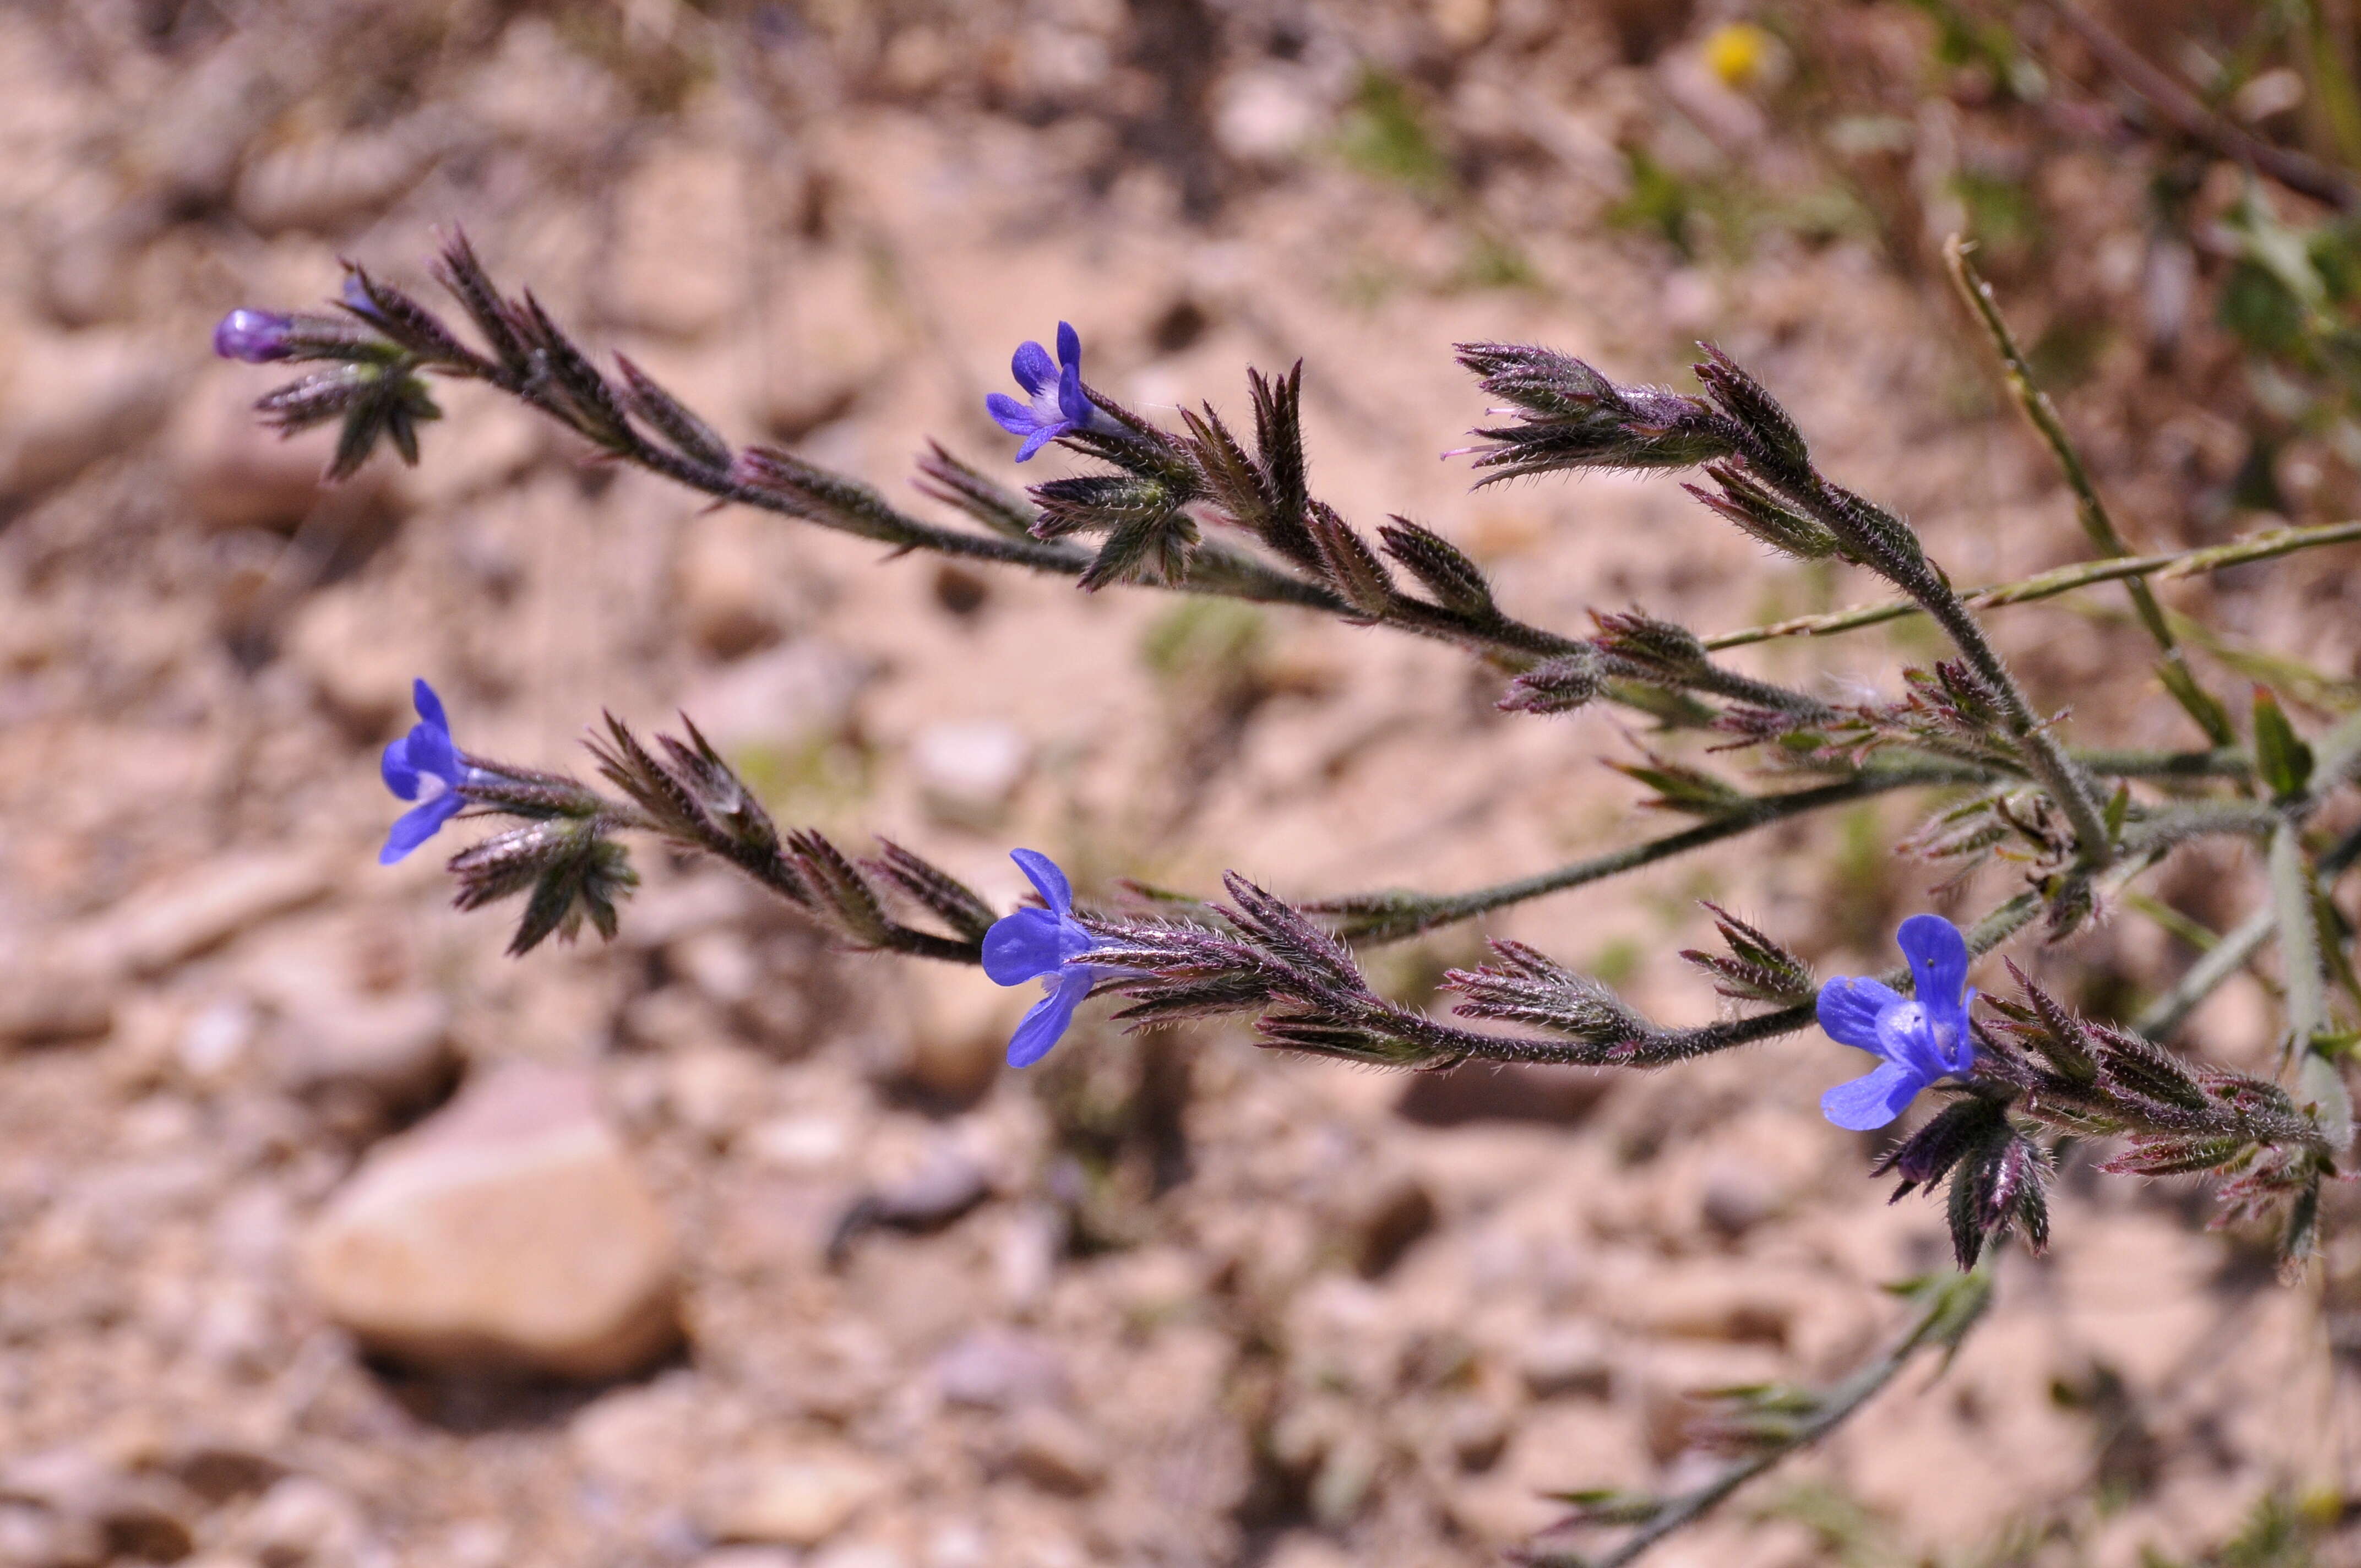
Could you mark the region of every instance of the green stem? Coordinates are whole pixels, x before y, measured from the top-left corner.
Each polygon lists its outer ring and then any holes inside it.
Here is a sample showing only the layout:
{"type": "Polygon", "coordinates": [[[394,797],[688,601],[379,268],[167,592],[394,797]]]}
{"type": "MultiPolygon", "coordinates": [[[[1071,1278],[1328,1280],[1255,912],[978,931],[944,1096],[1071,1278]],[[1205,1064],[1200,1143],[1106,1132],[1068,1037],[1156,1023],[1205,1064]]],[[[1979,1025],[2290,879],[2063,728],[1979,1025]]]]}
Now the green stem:
{"type": "MultiPolygon", "coordinates": [[[[2073,564],[2017,581],[1974,589],[1962,596],[1969,606],[1980,609],[2037,601],[2101,583],[2155,576],[2172,580],[2318,547],[2361,541],[2361,521],[2275,530],[2228,543],[2180,552],[2073,564]]],[[[1832,635],[1923,613],[1920,604],[1905,599],[1764,624],[1705,639],[1706,647],[1714,652],[1785,637],[1832,635]]]]}

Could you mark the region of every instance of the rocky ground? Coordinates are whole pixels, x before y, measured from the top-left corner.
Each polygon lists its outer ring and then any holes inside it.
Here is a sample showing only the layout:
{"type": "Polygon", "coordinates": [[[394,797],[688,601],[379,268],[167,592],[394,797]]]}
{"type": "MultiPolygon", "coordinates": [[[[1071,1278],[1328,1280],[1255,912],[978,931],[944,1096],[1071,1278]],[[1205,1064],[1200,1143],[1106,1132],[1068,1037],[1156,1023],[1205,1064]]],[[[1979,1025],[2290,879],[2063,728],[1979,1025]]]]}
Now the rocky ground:
{"type": "MultiPolygon", "coordinates": [[[[911,843],[1009,905],[1012,843],[1054,851],[1089,893],[1123,875],[1202,890],[1232,865],[1290,894],[1491,882],[1646,832],[1631,785],[1596,764],[1641,744],[1606,716],[1545,722],[1493,712],[1499,680],[1453,652],[1302,618],[905,561],[609,470],[479,389],[453,389],[421,464],[323,491],[317,443],[276,444],[246,413],[269,375],[206,357],[218,313],[332,292],[339,254],[413,286],[444,223],[597,345],[626,349],[718,422],[895,488],[929,435],[998,470],[1010,444],[980,412],[1015,342],[1075,323],[1095,381],[1148,409],[1244,401],[1243,367],[1303,361],[1315,487],[1350,518],[1415,515],[1481,557],[1519,614],[1552,625],[1635,602],[1711,630],[1869,597],[1867,583],[1775,566],[1663,482],[1608,477],[1470,495],[1446,449],[1480,410],[1449,343],[1542,338],[1631,377],[1674,378],[1694,336],[1714,334],[1792,403],[1832,473],[1906,510],[1957,577],[1985,581],[2074,558],[2071,504],[1993,398],[1942,298],[1865,238],[1773,227],[1739,259],[1690,260],[1616,224],[1635,125],[1776,181],[1807,177],[1806,153],[1698,64],[1706,17],[1455,0],[1367,15],[1085,4],[937,12],[775,7],[718,22],[668,5],[186,7],[126,1],[0,11],[0,1563],[769,1568],[1488,1563],[1557,1515],[1547,1491],[1694,1479],[1690,1389],[1842,1374],[1902,1319],[1882,1284],[1946,1265],[1940,1215],[1865,1179],[1874,1144],[1831,1131],[1816,1097],[1851,1065],[1815,1035],[1646,1079],[1466,1072],[1417,1082],[1259,1052],[1234,1029],[1126,1038],[1092,1015],[1040,1069],[997,1068],[1019,997],[967,974],[838,953],[725,873],[648,854],[620,938],[504,959],[501,918],[454,913],[436,853],[373,863],[392,812],[372,760],[427,674],[471,751],[559,767],[601,707],[654,727],[686,707],[793,821],[911,843]],[[1365,62],[1423,82],[1443,59],[1458,145],[1493,151],[1481,181],[1400,138],[1365,62]]],[[[2201,1194],[2102,1180],[2070,1161],[2050,1255],[2007,1260],[1997,1310],[1942,1378],[1916,1371],[1827,1446],[1660,1551],[1658,1563],[2097,1561],[2198,1552],[2278,1492],[2333,1520],[2358,1485],[2340,1296],[2274,1285],[2250,1238],[2206,1234],[2201,1194]]],[[[1875,965],[1917,876],[1879,851],[1897,806],[1513,911],[1489,926],[1593,970],[1668,1019],[1713,1014],[1675,956],[1723,896],[1839,971],[1875,965]]],[[[2003,640],[2111,741],[2157,744],[2177,732],[2102,619],[2024,609],[2003,640]]],[[[2343,576],[2324,567],[2180,589],[2181,603],[2349,678],[2355,633],[2343,576]]],[[[2153,977],[2165,939],[2127,920],[2038,967],[2092,993],[2153,977]]],[[[1870,680],[1923,647],[1906,633],[1761,652],[1753,667],[1794,679],[1870,680]]],[[[2265,993],[2241,981],[2201,1014],[2195,1037],[2231,1062],[2268,1048],[2265,993]]],[[[1413,999],[1477,940],[1451,935],[1372,961],[1413,999]]],[[[2245,869],[2227,859],[2183,880],[2191,909],[2235,917],[2245,869]]],[[[2155,437],[2192,467],[2235,460],[2200,409],[2155,437]]],[[[2148,479],[2159,535],[2198,528],[2148,479]]]]}

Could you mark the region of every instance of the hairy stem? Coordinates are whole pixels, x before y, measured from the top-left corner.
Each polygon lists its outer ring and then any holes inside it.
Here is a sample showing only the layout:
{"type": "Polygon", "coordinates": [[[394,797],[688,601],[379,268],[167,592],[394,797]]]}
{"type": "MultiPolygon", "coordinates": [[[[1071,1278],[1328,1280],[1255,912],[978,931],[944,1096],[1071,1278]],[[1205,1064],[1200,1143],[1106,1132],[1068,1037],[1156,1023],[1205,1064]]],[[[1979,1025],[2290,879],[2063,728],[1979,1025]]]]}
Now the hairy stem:
{"type": "Polygon", "coordinates": [[[1450,895],[1380,893],[1343,897],[1302,905],[1308,912],[1334,916],[1339,936],[1364,942],[1398,940],[1514,905],[1597,882],[1744,834],[1771,824],[1900,788],[1922,785],[1989,782],[1992,774],[1957,766],[1871,768],[1836,784],[1755,798],[1745,806],[1683,831],[1614,850],[1527,877],[1450,895]]]}
{"type": "MultiPolygon", "coordinates": [[[[1971,608],[1982,609],[2037,601],[2102,583],[2155,576],[2169,581],[2322,546],[2361,542],[2361,521],[2276,529],[2228,543],[2179,552],[2073,564],[2015,582],[1972,589],[1961,596],[1971,608]]],[[[1707,638],[1704,644],[1713,652],[1791,636],[1824,636],[1857,630],[1923,613],[1921,605],[1907,599],[1787,620],[1707,638]]]]}
{"type": "MultiPolygon", "coordinates": [[[[1765,1014],[1686,1030],[1668,1030],[1638,1044],[1621,1065],[1656,1067],[1809,1028],[1817,1021],[1816,1003],[1803,1003],[1765,1014]]],[[[2017,894],[1991,912],[1964,932],[1971,956],[1981,956],[1999,947],[2029,923],[2042,908],[2038,895],[2029,892],[2017,894]]],[[[1881,982],[1907,993],[1914,981],[1907,965],[1895,967],[1877,977],[1881,982]]]]}

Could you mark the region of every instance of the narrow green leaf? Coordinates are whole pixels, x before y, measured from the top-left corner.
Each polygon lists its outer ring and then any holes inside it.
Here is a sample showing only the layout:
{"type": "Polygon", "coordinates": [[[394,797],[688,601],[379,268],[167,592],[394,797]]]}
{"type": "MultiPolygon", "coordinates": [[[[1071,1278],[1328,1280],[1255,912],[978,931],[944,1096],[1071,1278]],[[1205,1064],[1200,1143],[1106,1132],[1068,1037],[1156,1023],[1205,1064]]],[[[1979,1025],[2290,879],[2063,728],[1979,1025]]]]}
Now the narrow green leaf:
{"type": "Polygon", "coordinates": [[[2253,722],[2258,773],[2277,800],[2299,798],[2303,793],[2314,766],[2312,750],[2296,733],[2270,690],[2258,685],[2254,689],[2253,722]]]}

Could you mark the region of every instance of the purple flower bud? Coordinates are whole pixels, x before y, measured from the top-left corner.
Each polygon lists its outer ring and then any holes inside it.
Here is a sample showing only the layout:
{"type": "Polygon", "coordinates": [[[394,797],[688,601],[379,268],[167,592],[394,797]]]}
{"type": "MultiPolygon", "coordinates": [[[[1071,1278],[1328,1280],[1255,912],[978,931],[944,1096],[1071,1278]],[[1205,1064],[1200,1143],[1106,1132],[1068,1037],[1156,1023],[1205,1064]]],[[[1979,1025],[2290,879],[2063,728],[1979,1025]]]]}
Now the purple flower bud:
{"type": "Polygon", "coordinates": [[[290,317],[275,313],[242,308],[229,312],[217,324],[213,338],[214,353],[223,357],[255,364],[283,360],[291,355],[291,334],[294,324],[290,317]]]}

